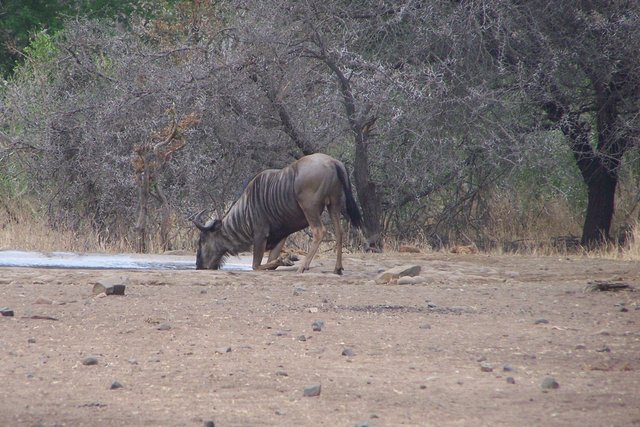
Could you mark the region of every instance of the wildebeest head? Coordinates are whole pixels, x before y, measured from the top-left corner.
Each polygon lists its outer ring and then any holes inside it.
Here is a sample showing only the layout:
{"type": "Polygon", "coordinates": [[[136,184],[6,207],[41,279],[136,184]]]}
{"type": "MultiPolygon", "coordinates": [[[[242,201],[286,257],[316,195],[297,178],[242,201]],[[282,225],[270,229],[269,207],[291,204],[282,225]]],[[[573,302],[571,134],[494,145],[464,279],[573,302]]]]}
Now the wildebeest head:
{"type": "Polygon", "coordinates": [[[192,220],[194,224],[200,231],[196,260],[196,269],[219,269],[222,265],[229,251],[227,243],[221,231],[222,222],[217,219],[203,224],[200,219],[201,213],[192,220]]]}

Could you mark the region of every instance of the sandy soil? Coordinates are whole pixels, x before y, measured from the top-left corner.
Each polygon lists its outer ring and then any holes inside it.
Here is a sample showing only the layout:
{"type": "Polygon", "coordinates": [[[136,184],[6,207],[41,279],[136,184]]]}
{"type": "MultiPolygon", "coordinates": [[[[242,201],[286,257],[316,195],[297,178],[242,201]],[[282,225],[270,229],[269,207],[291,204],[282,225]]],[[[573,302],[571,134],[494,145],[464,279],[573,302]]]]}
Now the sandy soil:
{"type": "Polygon", "coordinates": [[[640,291],[585,292],[583,287],[593,280],[624,282],[640,290],[640,264],[587,258],[427,254],[384,254],[380,255],[345,255],[345,276],[333,276],[333,259],[321,257],[304,276],[291,271],[262,272],[65,270],[0,268],[0,305],[14,309],[15,317],[0,317],[0,424],[14,426],[204,426],[209,420],[219,426],[484,426],[609,426],[640,425],[640,291]],[[372,281],[381,269],[409,263],[420,265],[425,282],[418,285],[379,284],[372,281]],[[93,296],[93,283],[106,278],[126,283],[125,296],[93,296]],[[322,385],[319,397],[304,397],[305,386],[322,385]],[[544,378],[554,377],[560,388],[542,389],[544,378]],[[325,323],[321,331],[314,331],[312,325],[318,319],[325,323]],[[95,365],[82,364],[87,355],[98,359],[95,365]],[[110,389],[115,380],[123,387],[110,389]]]}

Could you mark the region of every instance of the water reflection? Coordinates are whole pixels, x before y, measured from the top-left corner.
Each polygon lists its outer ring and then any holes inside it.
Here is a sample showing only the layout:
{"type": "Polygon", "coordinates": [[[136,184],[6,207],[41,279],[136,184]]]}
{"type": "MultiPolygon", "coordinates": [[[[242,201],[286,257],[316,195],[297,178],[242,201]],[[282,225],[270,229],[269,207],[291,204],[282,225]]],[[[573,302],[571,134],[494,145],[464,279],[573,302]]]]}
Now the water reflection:
{"type": "MultiPolygon", "coordinates": [[[[65,252],[40,252],[18,251],[0,251],[0,267],[60,268],[73,269],[156,269],[187,270],[195,269],[195,255],[158,255],[136,254],[89,254],[65,252]]],[[[223,270],[251,270],[250,259],[239,257],[235,259],[229,259],[223,270]]]]}

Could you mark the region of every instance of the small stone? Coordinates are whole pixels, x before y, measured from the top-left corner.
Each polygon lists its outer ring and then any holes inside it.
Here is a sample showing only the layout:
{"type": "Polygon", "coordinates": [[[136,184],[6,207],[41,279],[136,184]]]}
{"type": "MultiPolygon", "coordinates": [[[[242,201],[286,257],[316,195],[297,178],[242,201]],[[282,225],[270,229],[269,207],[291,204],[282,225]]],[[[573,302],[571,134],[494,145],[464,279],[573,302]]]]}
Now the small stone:
{"type": "Polygon", "coordinates": [[[417,265],[404,265],[389,269],[381,273],[376,277],[376,281],[380,283],[388,283],[394,280],[396,280],[403,276],[411,276],[411,277],[419,275],[421,271],[421,266],[417,265]]]}
{"type": "Polygon", "coordinates": [[[5,317],[13,317],[14,315],[14,311],[6,307],[2,307],[4,308],[0,308],[0,314],[5,317]]]}
{"type": "Polygon", "coordinates": [[[345,356],[349,357],[354,356],[354,353],[352,349],[348,347],[347,347],[345,348],[344,348],[341,354],[343,355],[341,356],[345,356]]]}
{"type": "Polygon", "coordinates": [[[279,370],[281,371],[276,371],[275,374],[277,376],[288,377],[288,373],[285,371],[279,370]]]}
{"type": "Polygon", "coordinates": [[[421,329],[422,329],[426,330],[431,329],[431,325],[429,324],[423,324],[418,327],[421,329]]]}
{"type": "Polygon", "coordinates": [[[596,349],[596,352],[604,352],[608,353],[612,351],[611,350],[608,346],[604,346],[598,349],[596,349]]]}
{"type": "Polygon", "coordinates": [[[93,356],[87,356],[82,360],[82,364],[86,366],[97,365],[98,363],[98,361],[97,357],[93,356]]]}
{"type": "Polygon", "coordinates": [[[223,354],[232,352],[232,348],[230,347],[222,347],[215,350],[216,355],[217,354],[223,354]]]}
{"type": "Polygon", "coordinates": [[[324,328],[325,324],[324,325],[324,321],[320,320],[315,320],[312,325],[313,331],[319,332],[320,331],[324,328]]]}
{"type": "Polygon", "coordinates": [[[52,301],[46,298],[42,297],[38,297],[34,302],[34,304],[51,305],[52,303],[52,301]]]}
{"type": "Polygon", "coordinates": [[[414,279],[413,277],[407,276],[403,276],[399,278],[398,277],[397,284],[400,285],[410,285],[415,284],[414,279]]]}
{"type": "Polygon", "coordinates": [[[36,339],[34,338],[29,338],[28,341],[29,344],[33,344],[36,343],[36,339]]]}
{"type": "Polygon", "coordinates": [[[587,348],[588,347],[584,344],[577,344],[575,347],[576,350],[583,350],[587,348]]]}
{"type": "Polygon", "coordinates": [[[368,421],[364,420],[366,421],[361,421],[355,424],[355,427],[371,427],[371,426],[368,421]]]}
{"type": "Polygon", "coordinates": [[[128,280],[126,277],[114,276],[109,276],[107,277],[103,277],[96,281],[93,288],[93,294],[96,295],[103,293],[107,295],[124,295],[126,286],[128,280]]]}
{"type": "Polygon", "coordinates": [[[172,328],[169,324],[165,323],[161,324],[157,327],[157,330],[162,331],[167,331],[172,329],[172,328]]]}
{"type": "Polygon", "coordinates": [[[534,324],[538,325],[541,324],[547,324],[550,322],[546,319],[539,319],[535,321],[534,324]]]}
{"type": "Polygon", "coordinates": [[[306,397],[315,397],[320,395],[321,391],[321,385],[319,384],[315,384],[317,385],[313,385],[305,387],[303,391],[303,395],[306,397]]]}
{"type": "Polygon", "coordinates": [[[484,361],[480,363],[480,368],[482,372],[492,372],[493,370],[493,366],[489,363],[485,361],[484,361]]]}
{"type": "Polygon", "coordinates": [[[293,295],[296,296],[302,295],[305,291],[306,293],[306,289],[302,287],[296,287],[293,292],[293,295]]]}
{"type": "Polygon", "coordinates": [[[503,371],[506,372],[511,372],[515,369],[509,364],[505,364],[503,367],[503,371]]]}
{"type": "Polygon", "coordinates": [[[621,307],[620,312],[628,312],[629,310],[625,307],[621,307]]]}
{"type": "Polygon", "coordinates": [[[420,385],[419,387],[421,390],[425,390],[427,387],[427,386],[423,384],[424,385],[420,385]]]}
{"type": "Polygon", "coordinates": [[[427,308],[430,309],[436,309],[438,306],[436,304],[432,303],[427,303],[427,308]]]}
{"type": "Polygon", "coordinates": [[[210,420],[206,421],[205,421],[203,425],[205,426],[203,427],[215,427],[215,425],[214,421],[210,420]]]}
{"type": "Polygon", "coordinates": [[[120,382],[116,381],[115,381],[111,384],[110,389],[112,390],[119,389],[124,387],[120,382]]]}
{"type": "Polygon", "coordinates": [[[301,335],[298,337],[298,341],[304,342],[308,340],[307,339],[305,335],[301,335]]]}
{"type": "Polygon", "coordinates": [[[514,378],[512,377],[507,377],[506,380],[507,383],[510,384],[514,384],[516,383],[514,378]]]}
{"type": "Polygon", "coordinates": [[[132,365],[138,365],[138,361],[134,358],[130,358],[129,360],[128,358],[128,363],[130,363],[132,365]]]}
{"type": "Polygon", "coordinates": [[[554,389],[558,389],[560,386],[558,382],[552,377],[545,377],[540,387],[544,390],[554,389]]]}
{"type": "Polygon", "coordinates": [[[318,312],[318,308],[316,307],[311,307],[308,309],[309,313],[316,313],[318,312]]]}

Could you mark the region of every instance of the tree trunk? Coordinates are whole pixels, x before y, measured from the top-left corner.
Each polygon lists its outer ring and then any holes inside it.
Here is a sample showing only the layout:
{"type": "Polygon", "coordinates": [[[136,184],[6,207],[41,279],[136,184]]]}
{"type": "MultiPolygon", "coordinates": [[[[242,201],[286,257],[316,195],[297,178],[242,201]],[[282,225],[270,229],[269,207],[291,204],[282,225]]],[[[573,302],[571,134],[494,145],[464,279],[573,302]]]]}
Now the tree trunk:
{"type": "Polygon", "coordinates": [[[354,181],[363,214],[364,233],[366,238],[366,251],[381,252],[383,248],[382,246],[381,213],[381,205],[375,183],[370,178],[368,154],[365,143],[362,141],[362,137],[356,136],[354,167],[354,181]]]}
{"type": "Polygon", "coordinates": [[[609,239],[610,228],[614,211],[614,199],[617,182],[617,176],[604,170],[600,169],[594,173],[586,183],[588,191],[588,202],[582,236],[581,244],[586,247],[592,249],[599,246],[609,239]]]}
{"type": "Polygon", "coordinates": [[[618,171],[625,148],[624,142],[614,133],[614,126],[617,114],[615,107],[606,97],[597,97],[596,105],[602,107],[596,112],[597,132],[597,142],[595,150],[590,141],[592,135],[590,126],[586,122],[582,121],[578,113],[566,113],[562,118],[560,127],[571,146],[573,154],[587,189],[588,201],[581,241],[582,245],[590,249],[597,247],[609,240],[609,234],[614,212],[615,200],[615,193],[618,180],[618,171]]]}
{"type": "Polygon", "coordinates": [[[136,251],[139,253],[145,253],[147,248],[146,241],[147,243],[147,223],[148,209],[149,187],[149,182],[148,171],[144,170],[139,174],[138,203],[138,214],[136,223],[134,228],[136,232],[136,251]]]}

